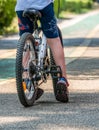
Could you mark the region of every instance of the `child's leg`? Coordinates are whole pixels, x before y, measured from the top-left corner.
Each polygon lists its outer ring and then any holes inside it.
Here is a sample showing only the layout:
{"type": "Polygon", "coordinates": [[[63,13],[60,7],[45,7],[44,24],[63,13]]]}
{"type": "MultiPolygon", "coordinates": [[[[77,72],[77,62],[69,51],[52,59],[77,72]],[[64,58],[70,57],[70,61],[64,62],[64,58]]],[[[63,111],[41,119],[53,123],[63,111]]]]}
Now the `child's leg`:
{"type": "Polygon", "coordinates": [[[42,10],[41,11],[42,14],[41,23],[43,31],[47,38],[48,43],[52,51],[56,64],[57,65],[61,67],[62,72],[62,76],[66,78],[67,77],[66,74],[66,69],[64,57],[64,53],[63,50],[59,36],[59,32],[57,27],[56,20],[54,16],[53,4],[48,5],[46,8],[45,8],[42,10]]]}
{"type": "Polygon", "coordinates": [[[60,78],[59,79],[56,85],[56,99],[59,101],[64,102],[68,102],[68,87],[69,85],[67,79],[66,72],[66,68],[65,64],[64,55],[63,49],[61,43],[61,41],[59,37],[59,33],[56,22],[54,15],[53,7],[51,3],[50,5],[49,5],[41,11],[42,15],[41,21],[42,25],[43,31],[47,38],[47,41],[50,47],[53,54],[54,60],[55,58],[56,65],[60,66],[62,71],[62,77],[60,78]]]}
{"type": "Polygon", "coordinates": [[[57,38],[49,39],[47,39],[49,45],[52,51],[56,64],[61,67],[62,73],[62,77],[63,77],[67,78],[66,73],[66,69],[64,57],[64,53],[63,50],[60,39],[58,36],[57,38]]]}

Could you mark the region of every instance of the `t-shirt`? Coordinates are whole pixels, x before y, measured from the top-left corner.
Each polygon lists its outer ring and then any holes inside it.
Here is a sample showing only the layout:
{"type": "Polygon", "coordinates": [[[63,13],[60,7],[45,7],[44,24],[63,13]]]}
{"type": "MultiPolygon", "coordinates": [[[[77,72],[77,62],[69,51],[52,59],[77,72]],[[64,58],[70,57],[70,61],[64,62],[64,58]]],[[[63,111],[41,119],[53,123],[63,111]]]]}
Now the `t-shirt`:
{"type": "Polygon", "coordinates": [[[50,3],[54,1],[55,0],[17,0],[17,5],[16,3],[15,11],[21,11],[28,8],[33,8],[39,10],[43,9],[45,7],[50,4],[50,3]]]}

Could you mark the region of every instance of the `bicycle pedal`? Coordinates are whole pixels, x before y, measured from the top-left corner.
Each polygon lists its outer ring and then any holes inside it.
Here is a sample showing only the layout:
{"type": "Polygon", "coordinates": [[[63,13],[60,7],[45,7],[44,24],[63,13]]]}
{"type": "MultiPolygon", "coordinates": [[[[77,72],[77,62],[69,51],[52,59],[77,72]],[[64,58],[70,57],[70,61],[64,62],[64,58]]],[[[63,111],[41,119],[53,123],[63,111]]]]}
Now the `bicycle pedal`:
{"type": "Polygon", "coordinates": [[[56,78],[61,76],[62,74],[62,72],[60,66],[52,66],[51,65],[50,72],[53,78],[56,78]]]}

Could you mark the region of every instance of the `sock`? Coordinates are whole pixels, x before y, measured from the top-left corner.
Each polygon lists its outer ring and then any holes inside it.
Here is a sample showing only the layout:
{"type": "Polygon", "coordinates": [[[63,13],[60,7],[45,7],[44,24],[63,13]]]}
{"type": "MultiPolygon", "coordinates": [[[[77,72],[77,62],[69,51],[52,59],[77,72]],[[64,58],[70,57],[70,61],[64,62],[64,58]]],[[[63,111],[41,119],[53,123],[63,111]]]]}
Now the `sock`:
{"type": "Polygon", "coordinates": [[[65,81],[67,85],[68,87],[69,85],[69,84],[66,78],[62,77],[60,77],[59,80],[65,81]]]}

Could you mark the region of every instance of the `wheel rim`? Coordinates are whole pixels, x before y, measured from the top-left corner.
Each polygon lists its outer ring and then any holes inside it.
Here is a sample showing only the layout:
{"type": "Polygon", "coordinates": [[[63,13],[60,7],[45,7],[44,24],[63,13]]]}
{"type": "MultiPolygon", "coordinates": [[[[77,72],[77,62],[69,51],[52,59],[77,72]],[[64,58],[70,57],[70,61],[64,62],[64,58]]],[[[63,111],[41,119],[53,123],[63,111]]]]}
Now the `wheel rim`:
{"type": "Polygon", "coordinates": [[[33,96],[35,92],[35,84],[36,86],[35,82],[32,81],[29,73],[29,66],[30,62],[34,62],[32,63],[36,65],[35,54],[32,41],[28,39],[25,41],[23,52],[22,61],[22,69],[23,67],[22,72],[22,85],[24,93],[27,99],[30,100],[33,96]]]}

